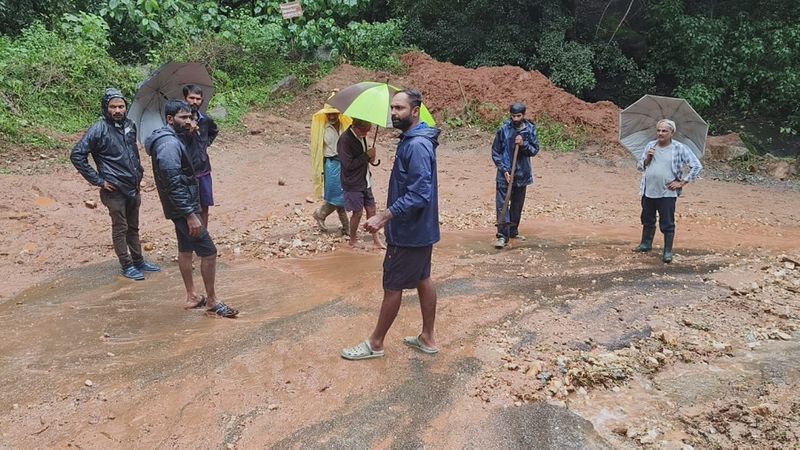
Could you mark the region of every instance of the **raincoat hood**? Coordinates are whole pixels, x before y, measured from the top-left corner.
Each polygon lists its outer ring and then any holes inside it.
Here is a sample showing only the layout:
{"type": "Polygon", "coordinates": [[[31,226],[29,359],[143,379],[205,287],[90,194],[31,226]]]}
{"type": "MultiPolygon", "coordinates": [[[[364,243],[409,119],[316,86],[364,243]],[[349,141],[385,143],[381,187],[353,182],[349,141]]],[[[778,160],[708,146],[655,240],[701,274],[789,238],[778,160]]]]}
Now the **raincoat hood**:
{"type": "MultiPolygon", "coordinates": [[[[120,90],[113,88],[108,88],[105,92],[101,102],[101,113],[104,119],[109,121],[113,121],[113,120],[108,111],[108,106],[111,100],[118,98],[122,98],[126,105],[126,110],[128,109],[129,103],[120,90]]],[[[126,112],[126,119],[127,117],[127,110],[126,112]]]]}
{"type": "Polygon", "coordinates": [[[154,131],[151,135],[147,137],[144,143],[145,149],[148,155],[153,155],[152,151],[157,140],[163,137],[172,136],[178,138],[177,134],[174,131],[169,125],[165,125],[165,126],[154,131]]]}

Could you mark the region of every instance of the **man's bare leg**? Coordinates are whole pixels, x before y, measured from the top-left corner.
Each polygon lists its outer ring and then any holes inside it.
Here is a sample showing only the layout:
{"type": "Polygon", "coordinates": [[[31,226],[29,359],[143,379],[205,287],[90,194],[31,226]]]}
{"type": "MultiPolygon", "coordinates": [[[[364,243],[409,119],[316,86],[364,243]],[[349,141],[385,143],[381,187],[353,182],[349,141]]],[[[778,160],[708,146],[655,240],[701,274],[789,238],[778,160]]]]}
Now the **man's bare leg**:
{"type": "MultiPolygon", "coordinates": [[[[386,247],[381,241],[379,237],[377,232],[371,233],[375,247],[382,249],[386,249],[386,247]]],[[[366,207],[366,212],[367,220],[376,214],[376,209],[373,205],[373,207],[366,207]]]]}
{"type": "Polygon", "coordinates": [[[382,351],[385,337],[393,323],[399,311],[401,305],[402,295],[402,291],[384,290],[384,296],[376,326],[372,334],[369,339],[370,346],[373,351],[382,351]]]}
{"type": "Polygon", "coordinates": [[[434,283],[430,277],[418,283],[417,289],[421,308],[422,318],[422,332],[419,337],[423,344],[432,348],[436,348],[436,343],[434,333],[434,326],[437,302],[437,295],[434,283]]]}
{"type": "Polygon", "coordinates": [[[197,295],[194,290],[192,261],[193,253],[191,252],[179,252],[178,257],[178,263],[180,272],[184,283],[187,296],[185,306],[187,308],[192,308],[196,306],[199,300],[197,295]]]}
{"type": "Polygon", "coordinates": [[[216,258],[216,254],[211,256],[201,257],[201,274],[208,299],[207,304],[208,309],[216,306],[218,302],[215,291],[216,258]]]}
{"type": "Polygon", "coordinates": [[[201,221],[203,225],[203,228],[206,229],[208,228],[209,212],[209,206],[202,206],[201,209],[201,221]]]}
{"type": "Polygon", "coordinates": [[[354,248],[358,240],[357,234],[361,216],[362,216],[362,211],[354,211],[351,216],[350,221],[350,238],[349,245],[354,248]]]}

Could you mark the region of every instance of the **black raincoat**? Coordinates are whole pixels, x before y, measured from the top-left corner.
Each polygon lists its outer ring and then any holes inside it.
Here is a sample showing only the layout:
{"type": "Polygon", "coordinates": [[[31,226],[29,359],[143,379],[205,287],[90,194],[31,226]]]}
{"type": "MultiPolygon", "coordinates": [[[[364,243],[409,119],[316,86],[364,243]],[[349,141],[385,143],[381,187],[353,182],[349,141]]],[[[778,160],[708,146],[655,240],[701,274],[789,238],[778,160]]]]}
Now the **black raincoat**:
{"type": "Polygon", "coordinates": [[[193,166],[197,174],[203,174],[211,171],[211,167],[208,152],[208,148],[214,141],[218,134],[218,126],[212,118],[206,115],[201,114],[197,124],[199,129],[197,133],[187,137],[187,146],[192,159],[193,166]]]}
{"type": "Polygon", "coordinates": [[[199,200],[199,187],[190,157],[184,142],[168,124],[152,133],[145,141],[145,150],[151,157],[155,181],[166,219],[175,219],[184,218],[201,211],[199,200]]]}
{"type": "Polygon", "coordinates": [[[121,92],[115,89],[108,89],[101,102],[102,119],[93,124],[71,152],[71,161],[84,178],[90,183],[101,188],[106,181],[116,187],[118,192],[132,198],[138,196],[143,173],[137,144],[135,124],[126,117],[122,122],[115,122],[108,113],[108,103],[115,98],[122,98],[128,104],[121,92]],[[95,163],[96,170],[88,163],[88,154],[91,154],[95,163]]]}

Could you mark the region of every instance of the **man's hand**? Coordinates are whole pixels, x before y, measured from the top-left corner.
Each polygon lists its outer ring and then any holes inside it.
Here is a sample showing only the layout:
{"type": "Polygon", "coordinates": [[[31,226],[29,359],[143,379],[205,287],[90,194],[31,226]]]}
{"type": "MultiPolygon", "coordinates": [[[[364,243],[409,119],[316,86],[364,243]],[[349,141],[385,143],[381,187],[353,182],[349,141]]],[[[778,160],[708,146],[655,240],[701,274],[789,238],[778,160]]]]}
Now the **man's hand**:
{"type": "Polygon", "coordinates": [[[512,181],[511,176],[512,175],[508,172],[504,172],[504,176],[507,183],[508,184],[510,185],[512,181]]]}
{"type": "Polygon", "coordinates": [[[653,158],[655,154],[655,148],[652,147],[648,149],[646,153],[646,157],[644,163],[645,166],[649,165],[653,158]]]}
{"type": "Polygon", "coordinates": [[[384,211],[371,217],[367,221],[364,225],[364,229],[370,233],[375,233],[386,225],[393,217],[393,214],[388,209],[384,211]]]}
{"type": "Polygon", "coordinates": [[[109,192],[114,192],[118,189],[116,187],[107,181],[104,181],[104,183],[101,189],[102,189],[109,192]]]}
{"type": "Polygon", "coordinates": [[[192,214],[187,217],[187,222],[189,229],[189,233],[191,237],[199,237],[202,232],[202,223],[196,214],[192,214]]]}
{"type": "Polygon", "coordinates": [[[678,190],[684,187],[689,182],[674,180],[667,184],[667,188],[672,191],[678,190]]]}
{"type": "Polygon", "coordinates": [[[199,126],[197,121],[195,120],[191,120],[190,123],[190,132],[195,134],[199,133],[199,126]]]}
{"type": "Polygon", "coordinates": [[[374,162],[376,157],[376,151],[375,147],[372,147],[367,150],[367,154],[370,162],[374,162]]]}
{"type": "Polygon", "coordinates": [[[522,145],[523,143],[523,139],[522,135],[517,135],[515,139],[515,144],[518,145],[522,145]]]}

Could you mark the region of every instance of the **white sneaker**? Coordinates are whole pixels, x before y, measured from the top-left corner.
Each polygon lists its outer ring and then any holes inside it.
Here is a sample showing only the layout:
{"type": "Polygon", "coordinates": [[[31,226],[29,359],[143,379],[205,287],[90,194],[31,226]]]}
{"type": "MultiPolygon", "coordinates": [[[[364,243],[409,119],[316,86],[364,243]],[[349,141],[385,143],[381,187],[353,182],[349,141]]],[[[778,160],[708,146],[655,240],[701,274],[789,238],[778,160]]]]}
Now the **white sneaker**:
{"type": "Polygon", "coordinates": [[[507,243],[504,237],[500,236],[502,237],[498,237],[494,245],[495,248],[497,249],[501,249],[505,247],[507,243]]]}

